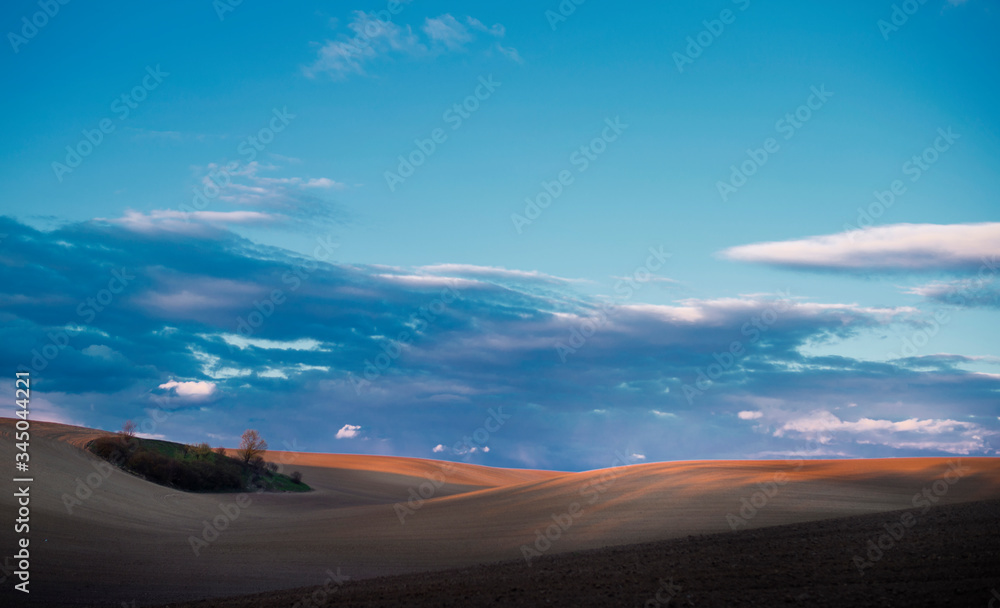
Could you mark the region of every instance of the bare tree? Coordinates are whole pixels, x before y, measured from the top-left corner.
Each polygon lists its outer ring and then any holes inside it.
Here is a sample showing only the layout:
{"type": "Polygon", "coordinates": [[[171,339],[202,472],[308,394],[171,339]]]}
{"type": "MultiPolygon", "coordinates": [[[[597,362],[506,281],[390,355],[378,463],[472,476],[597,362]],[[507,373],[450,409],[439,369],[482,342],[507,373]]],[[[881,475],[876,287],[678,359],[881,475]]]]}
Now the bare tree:
{"type": "Polygon", "coordinates": [[[237,451],[238,454],[245,464],[250,464],[253,459],[262,457],[268,447],[266,441],[262,439],[258,431],[249,429],[242,434],[241,442],[237,451]]]}
{"type": "Polygon", "coordinates": [[[119,434],[122,438],[127,439],[131,439],[135,437],[137,429],[137,426],[135,422],[131,420],[126,420],[123,424],[119,434]]]}

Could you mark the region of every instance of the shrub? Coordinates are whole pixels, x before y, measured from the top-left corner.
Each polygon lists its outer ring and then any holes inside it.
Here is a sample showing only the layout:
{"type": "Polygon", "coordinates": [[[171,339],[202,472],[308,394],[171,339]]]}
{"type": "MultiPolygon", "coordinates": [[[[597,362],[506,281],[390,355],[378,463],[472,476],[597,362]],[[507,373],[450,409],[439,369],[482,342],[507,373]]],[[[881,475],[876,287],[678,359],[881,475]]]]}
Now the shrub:
{"type": "Polygon", "coordinates": [[[252,457],[248,462],[249,465],[255,472],[260,473],[265,469],[265,462],[261,456],[257,455],[252,457]]]}
{"type": "Polygon", "coordinates": [[[100,457],[118,466],[124,466],[131,454],[137,447],[134,443],[127,440],[121,436],[106,436],[94,440],[90,445],[91,451],[100,457]]]}
{"type": "Polygon", "coordinates": [[[302,475],[299,471],[295,471],[290,474],[290,479],[297,484],[301,484],[302,482],[302,475]]]}
{"type": "Polygon", "coordinates": [[[172,480],[175,476],[171,460],[167,457],[152,451],[141,450],[131,455],[126,463],[126,467],[150,481],[164,485],[174,485],[172,480]]]}
{"type": "Polygon", "coordinates": [[[212,454],[211,447],[206,443],[201,443],[196,446],[191,447],[190,450],[197,459],[204,460],[211,458],[212,454]]]}
{"type": "MultiPolygon", "coordinates": [[[[248,464],[234,458],[219,456],[221,448],[214,451],[206,444],[192,446],[131,438],[118,434],[97,438],[88,444],[88,449],[96,455],[151,482],[187,491],[208,492],[250,490],[254,489],[269,490],[275,487],[288,487],[272,477],[281,468],[275,463],[266,463],[259,454],[254,456],[248,464]]],[[[291,479],[305,490],[310,489],[301,482],[301,474],[297,473],[291,479]]]]}

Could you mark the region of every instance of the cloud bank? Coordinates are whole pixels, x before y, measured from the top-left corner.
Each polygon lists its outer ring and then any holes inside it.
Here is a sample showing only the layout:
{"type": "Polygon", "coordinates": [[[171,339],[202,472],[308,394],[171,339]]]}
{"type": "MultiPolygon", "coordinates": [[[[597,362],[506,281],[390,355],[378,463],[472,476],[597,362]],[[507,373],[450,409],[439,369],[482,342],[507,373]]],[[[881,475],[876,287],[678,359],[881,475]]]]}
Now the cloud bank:
{"type": "Polygon", "coordinates": [[[82,222],[47,232],[1,217],[0,232],[9,235],[0,246],[0,362],[9,369],[29,368],[49,417],[116,430],[126,418],[157,417],[156,433],[191,443],[236,435],[249,424],[262,430],[276,449],[286,443],[301,449],[458,458],[495,465],[581,469],[606,465],[615,450],[644,455],[650,460],[739,457],[802,450],[809,441],[826,440],[825,452],[862,457],[951,453],[994,454],[998,446],[996,404],[1000,374],[966,372],[962,356],[910,357],[881,363],[838,356],[808,356],[804,346],[898,328],[919,328],[922,316],[914,309],[812,301],[790,294],[683,300],[663,305],[619,303],[580,294],[574,281],[537,272],[455,264],[410,268],[337,264],[331,236],[316,237],[312,257],[258,245],[217,225],[206,231],[139,230],[115,221],[82,222]],[[477,444],[489,410],[501,407],[511,418],[477,444]],[[461,454],[433,447],[466,445],[461,454]],[[365,442],[348,442],[363,430],[365,442]]]}

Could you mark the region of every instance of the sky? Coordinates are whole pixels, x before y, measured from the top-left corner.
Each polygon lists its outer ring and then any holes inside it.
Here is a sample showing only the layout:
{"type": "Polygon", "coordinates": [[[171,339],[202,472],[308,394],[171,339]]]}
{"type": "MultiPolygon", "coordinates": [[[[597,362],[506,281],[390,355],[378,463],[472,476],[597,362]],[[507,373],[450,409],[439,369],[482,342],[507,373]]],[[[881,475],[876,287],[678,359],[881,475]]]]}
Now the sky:
{"type": "Polygon", "coordinates": [[[740,1],[618,4],[577,0],[476,4],[424,1],[270,4],[233,0],[90,4],[9,1],[2,7],[5,133],[0,151],[0,361],[4,370],[32,372],[32,418],[114,430],[132,418],[146,436],[233,447],[245,428],[258,428],[274,449],[411,456],[510,467],[582,470],[630,462],[743,458],[995,455],[1000,447],[1000,259],[1000,146],[998,10],[983,0],[803,3],[740,1]]]}

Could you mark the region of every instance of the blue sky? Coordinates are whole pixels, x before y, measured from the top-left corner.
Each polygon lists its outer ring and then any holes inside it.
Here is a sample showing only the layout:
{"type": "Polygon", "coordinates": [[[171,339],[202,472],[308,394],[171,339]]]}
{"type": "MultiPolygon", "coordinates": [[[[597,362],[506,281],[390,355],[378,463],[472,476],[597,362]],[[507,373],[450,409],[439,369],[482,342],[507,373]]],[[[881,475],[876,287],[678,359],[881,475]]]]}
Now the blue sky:
{"type": "Polygon", "coordinates": [[[0,64],[8,87],[0,198],[0,310],[4,367],[34,370],[36,417],[114,429],[126,418],[145,420],[147,434],[231,446],[246,426],[258,427],[275,447],[458,459],[500,466],[582,469],[608,465],[617,449],[649,461],[706,458],[995,454],[1000,445],[997,256],[1000,247],[997,10],[982,0],[804,5],[789,2],[635,3],[517,2],[474,7],[444,2],[295,3],[283,7],[218,1],[144,5],[10,2],[2,10],[7,45],[0,64]]]}

